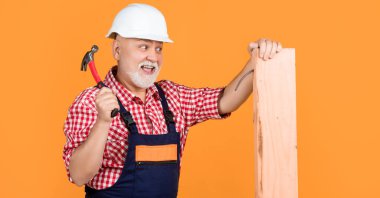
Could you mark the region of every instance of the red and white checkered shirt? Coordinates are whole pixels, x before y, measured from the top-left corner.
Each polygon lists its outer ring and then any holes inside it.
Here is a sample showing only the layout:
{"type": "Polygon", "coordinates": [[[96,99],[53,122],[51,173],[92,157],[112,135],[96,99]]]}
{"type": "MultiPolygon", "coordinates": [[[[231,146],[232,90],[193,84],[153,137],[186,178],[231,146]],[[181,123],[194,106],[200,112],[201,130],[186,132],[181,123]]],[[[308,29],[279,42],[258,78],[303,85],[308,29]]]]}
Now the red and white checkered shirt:
{"type": "MultiPolygon", "coordinates": [[[[228,117],[230,113],[221,116],[218,112],[217,101],[220,93],[223,88],[190,88],[165,80],[157,82],[164,91],[171,111],[173,112],[177,130],[180,134],[181,144],[181,158],[183,152],[189,127],[209,119],[220,119],[228,117]]],[[[133,94],[119,83],[115,78],[116,66],[107,73],[104,83],[110,88],[116,88],[118,97],[126,109],[131,112],[139,133],[148,135],[163,134],[167,133],[167,129],[157,88],[153,85],[147,89],[146,100],[145,104],[141,99],[133,94]]],[[[70,107],[64,125],[64,131],[66,138],[66,143],[64,146],[63,157],[69,181],[73,182],[68,169],[71,156],[75,148],[81,145],[86,139],[97,118],[97,113],[95,103],[95,98],[99,90],[95,87],[90,87],[85,90],[78,96],[70,107]]],[[[113,119],[108,133],[108,137],[103,157],[102,166],[97,173],[86,185],[95,189],[103,189],[112,186],[117,180],[121,174],[128,148],[128,131],[119,114],[113,119]]]]}

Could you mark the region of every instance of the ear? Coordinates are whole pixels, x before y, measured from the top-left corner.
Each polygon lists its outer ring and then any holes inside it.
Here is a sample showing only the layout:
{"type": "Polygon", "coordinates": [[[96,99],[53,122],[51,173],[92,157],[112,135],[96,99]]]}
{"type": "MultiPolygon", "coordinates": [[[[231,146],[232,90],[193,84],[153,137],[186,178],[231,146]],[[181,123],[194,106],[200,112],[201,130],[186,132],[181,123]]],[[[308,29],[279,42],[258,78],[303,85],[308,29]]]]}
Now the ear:
{"type": "Polygon", "coordinates": [[[116,37],[113,41],[112,46],[112,50],[114,59],[118,61],[119,61],[120,57],[120,43],[118,39],[116,37]]]}

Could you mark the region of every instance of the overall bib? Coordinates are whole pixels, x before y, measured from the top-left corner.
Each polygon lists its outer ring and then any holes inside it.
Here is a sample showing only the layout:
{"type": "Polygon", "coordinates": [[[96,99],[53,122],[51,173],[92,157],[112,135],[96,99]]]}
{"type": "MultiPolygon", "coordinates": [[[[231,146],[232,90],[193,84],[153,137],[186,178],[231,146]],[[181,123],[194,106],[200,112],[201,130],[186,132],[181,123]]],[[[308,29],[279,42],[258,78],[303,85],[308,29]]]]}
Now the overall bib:
{"type": "Polygon", "coordinates": [[[85,185],[86,198],[176,198],[178,189],[180,162],[180,134],[176,130],[175,123],[173,119],[173,114],[169,109],[168,104],[163,91],[159,85],[155,84],[159,93],[168,130],[168,134],[152,135],[147,135],[139,134],[135,123],[130,112],[125,109],[119,99],[120,114],[129,130],[128,143],[129,144],[124,166],[120,176],[114,185],[108,188],[100,190],[95,190],[85,185]]]}

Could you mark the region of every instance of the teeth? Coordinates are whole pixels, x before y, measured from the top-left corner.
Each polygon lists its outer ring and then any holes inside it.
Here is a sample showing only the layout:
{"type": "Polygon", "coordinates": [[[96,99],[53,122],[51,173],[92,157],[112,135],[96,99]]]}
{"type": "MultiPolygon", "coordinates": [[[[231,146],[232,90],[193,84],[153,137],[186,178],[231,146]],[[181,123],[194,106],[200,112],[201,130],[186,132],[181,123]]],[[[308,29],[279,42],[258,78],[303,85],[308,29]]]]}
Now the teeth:
{"type": "Polygon", "coordinates": [[[152,69],[156,67],[152,66],[143,65],[142,67],[149,69],[152,69]]]}

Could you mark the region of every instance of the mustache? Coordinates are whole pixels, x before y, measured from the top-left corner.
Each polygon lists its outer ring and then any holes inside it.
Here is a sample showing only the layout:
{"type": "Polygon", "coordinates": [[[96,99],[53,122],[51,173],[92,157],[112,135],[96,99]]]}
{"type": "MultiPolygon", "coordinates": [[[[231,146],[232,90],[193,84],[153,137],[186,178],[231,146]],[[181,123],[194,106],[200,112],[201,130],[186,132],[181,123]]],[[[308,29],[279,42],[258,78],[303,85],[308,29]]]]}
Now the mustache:
{"type": "Polygon", "coordinates": [[[146,61],[141,62],[138,66],[139,68],[145,65],[148,66],[155,67],[153,68],[158,68],[158,63],[156,62],[146,61]]]}

